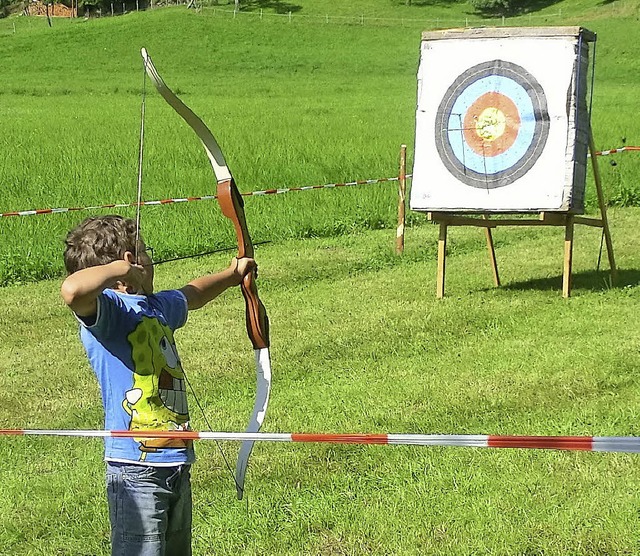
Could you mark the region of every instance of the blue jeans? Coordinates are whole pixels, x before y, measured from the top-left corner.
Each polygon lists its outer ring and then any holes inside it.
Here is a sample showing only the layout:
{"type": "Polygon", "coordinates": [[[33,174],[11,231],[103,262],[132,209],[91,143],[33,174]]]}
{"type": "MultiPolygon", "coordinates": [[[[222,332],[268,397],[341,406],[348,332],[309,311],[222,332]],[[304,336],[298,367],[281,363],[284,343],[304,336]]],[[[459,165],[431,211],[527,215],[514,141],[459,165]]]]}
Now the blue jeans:
{"type": "Polygon", "coordinates": [[[190,464],[172,467],[159,467],[111,462],[107,462],[107,492],[111,525],[112,556],[191,556],[191,544],[192,504],[190,476],[190,464]]]}

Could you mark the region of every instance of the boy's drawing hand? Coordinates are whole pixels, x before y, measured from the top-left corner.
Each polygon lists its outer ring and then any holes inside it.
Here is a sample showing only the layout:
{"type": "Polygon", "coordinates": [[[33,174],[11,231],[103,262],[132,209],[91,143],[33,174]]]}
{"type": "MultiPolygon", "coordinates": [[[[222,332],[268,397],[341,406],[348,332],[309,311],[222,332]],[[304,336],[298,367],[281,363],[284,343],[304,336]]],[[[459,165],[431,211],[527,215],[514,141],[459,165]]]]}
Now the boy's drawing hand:
{"type": "Polygon", "coordinates": [[[97,298],[105,288],[111,288],[124,293],[140,293],[149,294],[153,293],[153,268],[134,263],[133,253],[126,252],[123,258],[106,264],[84,268],[68,276],[63,283],[61,289],[61,294],[65,302],[77,315],[82,317],[95,315],[97,310],[97,298]]]}
{"type": "Polygon", "coordinates": [[[151,294],[153,291],[148,291],[149,287],[149,274],[148,267],[138,264],[128,262],[128,268],[125,276],[122,281],[127,292],[132,294],[139,293],[151,294]]]}

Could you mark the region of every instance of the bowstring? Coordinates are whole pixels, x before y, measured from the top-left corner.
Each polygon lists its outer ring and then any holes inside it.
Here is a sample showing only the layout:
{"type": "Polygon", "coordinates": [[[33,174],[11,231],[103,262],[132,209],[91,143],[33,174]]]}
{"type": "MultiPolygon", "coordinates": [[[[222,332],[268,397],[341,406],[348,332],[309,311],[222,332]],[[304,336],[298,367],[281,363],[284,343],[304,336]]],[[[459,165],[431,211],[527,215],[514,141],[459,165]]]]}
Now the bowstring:
{"type": "Polygon", "coordinates": [[[142,200],[142,187],[143,165],[144,139],[145,110],[146,108],[146,86],[147,80],[146,63],[143,59],[143,79],[142,90],[141,113],[141,118],[139,144],[138,169],[136,221],[135,247],[134,260],[137,265],[139,261],[139,249],[138,247],[140,235],[141,204],[142,200]]]}
{"type": "MultiPolygon", "coordinates": [[[[193,386],[183,368],[185,380],[199,410],[202,415],[208,430],[213,431],[213,429],[203,408],[193,386]]],[[[222,457],[226,467],[235,484],[237,489],[241,489],[240,485],[225,453],[222,448],[220,441],[214,440],[215,443],[222,457]]],[[[247,502],[247,509],[248,507],[248,500],[247,502]]]]}

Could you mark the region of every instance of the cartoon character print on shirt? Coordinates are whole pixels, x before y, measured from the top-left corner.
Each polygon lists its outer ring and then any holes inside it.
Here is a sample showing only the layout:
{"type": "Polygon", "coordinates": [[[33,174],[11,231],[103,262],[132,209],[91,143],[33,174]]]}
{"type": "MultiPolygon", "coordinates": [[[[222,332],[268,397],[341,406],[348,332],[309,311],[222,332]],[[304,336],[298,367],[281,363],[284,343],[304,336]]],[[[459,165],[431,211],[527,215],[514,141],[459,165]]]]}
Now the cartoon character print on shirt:
{"type": "MultiPolygon", "coordinates": [[[[131,417],[129,430],[188,430],[188,414],[184,372],[176,349],[172,330],[155,318],[144,316],[140,322],[127,338],[132,348],[132,358],[134,365],[133,383],[122,403],[123,408],[131,417]]],[[[192,442],[179,439],[158,439],[136,438],[141,452],[140,461],[145,460],[147,453],[167,449],[188,447],[192,442]]]]}

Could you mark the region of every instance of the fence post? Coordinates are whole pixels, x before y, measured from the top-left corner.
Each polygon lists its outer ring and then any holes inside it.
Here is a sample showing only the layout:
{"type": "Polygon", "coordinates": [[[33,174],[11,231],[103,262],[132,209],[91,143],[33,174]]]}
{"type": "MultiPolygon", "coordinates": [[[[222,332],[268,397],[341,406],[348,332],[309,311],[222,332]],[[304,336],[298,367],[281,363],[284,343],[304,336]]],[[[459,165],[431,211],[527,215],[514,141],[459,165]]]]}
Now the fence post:
{"type": "Polygon", "coordinates": [[[114,6],[112,1],[111,3],[111,14],[113,17],[114,13],[114,6]]]}
{"type": "Polygon", "coordinates": [[[400,152],[400,166],[398,184],[398,220],[396,236],[396,253],[401,255],[404,251],[405,222],[406,176],[406,145],[402,144],[400,152]]]}
{"type": "Polygon", "coordinates": [[[288,13],[289,23],[293,22],[292,21],[292,13],[290,10],[288,13]]]}

